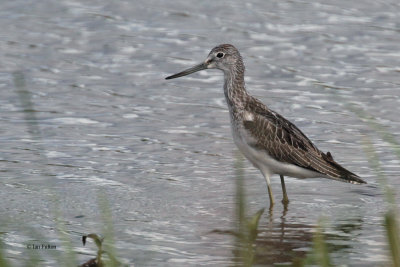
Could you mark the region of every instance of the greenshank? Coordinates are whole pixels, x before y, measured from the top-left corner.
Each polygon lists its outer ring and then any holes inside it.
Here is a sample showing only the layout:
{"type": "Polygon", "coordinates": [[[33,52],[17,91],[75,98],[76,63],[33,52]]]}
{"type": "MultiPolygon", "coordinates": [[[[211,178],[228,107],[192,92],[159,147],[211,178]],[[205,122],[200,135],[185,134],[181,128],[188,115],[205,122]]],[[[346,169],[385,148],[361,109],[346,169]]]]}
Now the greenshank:
{"type": "Polygon", "coordinates": [[[166,77],[166,79],[172,79],[188,75],[195,72],[207,69],[218,69],[224,72],[224,92],[230,115],[233,139],[238,148],[253,165],[260,170],[267,183],[271,208],[274,202],[270,178],[273,174],[280,174],[283,195],[282,201],[285,206],[289,201],[286,190],[284,176],[300,178],[313,178],[320,177],[333,179],[354,184],[367,183],[355,174],[347,170],[334,160],[330,152],[325,153],[320,150],[292,123],[265,105],[253,96],[249,95],[245,87],[244,75],[245,67],[240,53],[232,44],[222,44],[212,49],[205,61],[195,66],[173,75],[166,77]]]}

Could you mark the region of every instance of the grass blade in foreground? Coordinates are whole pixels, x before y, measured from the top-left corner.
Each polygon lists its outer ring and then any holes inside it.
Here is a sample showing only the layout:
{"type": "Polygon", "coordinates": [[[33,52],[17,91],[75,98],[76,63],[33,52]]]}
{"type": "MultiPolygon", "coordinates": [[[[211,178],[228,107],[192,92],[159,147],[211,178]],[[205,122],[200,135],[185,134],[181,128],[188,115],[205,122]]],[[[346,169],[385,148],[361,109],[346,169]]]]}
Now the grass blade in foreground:
{"type": "Polygon", "coordinates": [[[238,267],[239,266],[251,267],[253,265],[255,256],[255,242],[257,238],[259,221],[264,211],[264,209],[259,210],[256,214],[249,219],[246,218],[246,204],[244,188],[243,157],[237,153],[235,165],[236,175],[236,221],[238,222],[236,239],[235,246],[237,251],[239,251],[239,262],[237,262],[238,267]]]}

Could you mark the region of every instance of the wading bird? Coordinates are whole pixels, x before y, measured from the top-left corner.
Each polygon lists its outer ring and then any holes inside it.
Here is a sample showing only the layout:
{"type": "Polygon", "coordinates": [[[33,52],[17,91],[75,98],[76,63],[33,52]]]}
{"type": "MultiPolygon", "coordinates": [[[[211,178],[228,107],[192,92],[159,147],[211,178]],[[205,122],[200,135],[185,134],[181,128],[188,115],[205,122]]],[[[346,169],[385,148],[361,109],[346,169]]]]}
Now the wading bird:
{"type": "Polygon", "coordinates": [[[245,67],[240,53],[232,44],[222,44],[212,49],[205,61],[195,66],[165,78],[173,79],[206,69],[218,69],[224,72],[224,92],[230,115],[232,132],[234,141],[238,148],[253,165],[261,171],[267,183],[271,208],[274,202],[270,179],[273,174],[280,174],[283,196],[282,202],[285,206],[289,201],[286,191],[284,176],[300,178],[308,178],[323,177],[355,184],[366,183],[360,177],[344,168],[334,160],[330,152],[325,153],[319,150],[295,125],[277,113],[271,110],[259,100],[248,94],[245,87],[244,76],[245,67]]]}

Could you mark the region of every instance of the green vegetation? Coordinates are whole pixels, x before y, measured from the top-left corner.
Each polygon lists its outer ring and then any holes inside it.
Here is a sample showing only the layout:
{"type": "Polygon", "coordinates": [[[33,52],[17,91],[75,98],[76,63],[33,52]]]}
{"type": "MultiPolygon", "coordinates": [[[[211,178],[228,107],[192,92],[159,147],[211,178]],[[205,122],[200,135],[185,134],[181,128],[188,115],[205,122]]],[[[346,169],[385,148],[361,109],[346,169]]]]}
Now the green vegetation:
{"type": "Polygon", "coordinates": [[[92,239],[95,243],[97,247],[97,255],[95,259],[89,260],[95,263],[99,266],[104,266],[104,264],[102,258],[102,254],[106,252],[102,249],[104,237],[100,237],[96,234],[93,233],[86,236],[84,236],[83,235],[82,240],[84,246],[86,243],[86,239],[88,238],[92,239]]]}
{"type": "MultiPolygon", "coordinates": [[[[107,199],[103,196],[100,195],[99,198],[101,206],[100,207],[102,211],[105,237],[101,237],[98,235],[93,233],[83,236],[82,241],[84,246],[88,238],[93,240],[97,247],[96,257],[79,266],[94,266],[105,267],[103,266],[111,267],[124,266],[121,262],[117,260],[114,248],[114,242],[111,218],[112,218],[107,199]]],[[[57,229],[65,249],[64,251],[58,251],[56,261],[57,259],[58,266],[73,267],[78,266],[77,256],[72,244],[71,238],[67,235],[66,226],[61,219],[61,215],[55,212],[56,216],[55,220],[57,229]]],[[[34,267],[39,266],[41,260],[38,253],[36,253],[32,250],[28,250],[29,257],[24,260],[23,266],[29,267],[30,266],[34,267]]],[[[10,267],[14,266],[8,259],[4,252],[4,246],[0,233],[0,267],[10,267]]],[[[44,241],[45,237],[40,239],[44,241]]],[[[20,261],[18,267],[21,263],[20,261]]]]}
{"type": "Polygon", "coordinates": [[[333,266],[331,262],[330,256],[328,250],[328,249],[323,232],[322,222],[320,221],[313,236],[313,244],[312,249],[304,259],[297,259],[293,262],[293,266],[297,267],[310,266],[317,266],[326,267],[333,266]]]}
{"type": "MultiPolygon", "coordinates": [[[[258,230],[258,225],[264,209],[259,210],[252,217],[247,214],[246,194],[244,188],[243,157],[238,154],[235,161],[236,179],[236,229],[232,232],[235,237],[236,266],[252,267],[256,261],[258,230]]],[[[365,136],[363,143],[363,147],[367,156],[370,166],[374,170],[379,183],[385,195],[388,210],[384,214],[383,223],[387,236],[387,244],[390,252],[391,266],[400,267],[400,241],[397,206],[395,202],[394,193],[387,181],[374,146],[369,137],[365,136]]],[[[82,236],[83,246],[88,238],[93,240],[97,247],[96,257],[80,266],[105,266],[109,267],[122,266],[115,256],[112,215],[107,198],[104,194],[100,194],[98,198],[104,227],[104,238],[94,233],[82,236]]],[[[323,230],[324,223],[320,219],[314,232],[311,249],[304,258],[294,260],[292,265],[297,267],[308,266],[320,266],[324,267],[333,266],[326,241],[326,236],[323,230]]],[[[29,132],[35,140],[41,139],[40,131],[35,114],[30,92],[25,87],[25,79],[23,73],[17,72],[13,74],[16,91],[22,107],[29,132]]],[[[67,235],[67,229],[57,208],[57,201],[56,196],[52,201],[56,206],[54,211],[57,231],[66,249],[58,254],[57,262],[59,266],[78,266],[77,257],[72,244],[71,237],[67,235]]],[[[386,142],[390,145],[395,156],[400,159],[400,146],[393,135],[373,117],[359,107],[346,103],[346,108],[355,114],[386,142]]],[[[12,264],[6,254],[2,237],[4,233],[0,233],[0,267],[10,267],[12,264]]],[[[30,252],[29,257],[25,259],[23,266],[39,266],[41,259],[37,253],[30,252]]]]}
{"type": "MultiPolygon", "coordinates": [[[[395,200],[393,189],[389,185],[386,177],[380,164],[379,158],[374,146],[369,137],[365,137],[363,143],[364,149],[368,158],[369,164],[374,170],[380,185],[385,195],[387,204],[387,211],[384,216],[384,226],[386,231],[388,244],[391,255],[392,265],[396,267],[400,267],[400,241],[398,217],[397,206],[395,200]]],[[[366,122],[368,126],[381,136],[382,139],[389,144],[397,158],[400,160],[400,145],[389,131],[387,131],[385,126],[380,124],[376,119],[365,111],[353,105],[348,104],[347,108],[356,114],[361,119],[366,122]]]]}
{"type": "MultiPolygon", "coordinates": [[[[111,211],[106,195],[101,193],[98,197],[98,205],[101,211],[102,219],[104,227],[103,231],[105,238],[101,238],[96,234],[90,234],[82,237],[84,245],[87,238],[94,240],[97,247],[97,254],[96,258],[88,261],[85,266],[105,266],[110,267],[123,266],[116,258],[115,253],[111,211]]],[[[52,188],[47,188],[52,193],[48,203],[54,203],[54,207],[53,211],[55,219],[56,228],[65,251],[57,251],[56,258],[58,266],[75,267],[78,265],[77,256],[73,246],[71,238],[68,234],[67,226],[62,218],[59,207],[59,200],[54,192],[52,192],[52,188]]],[[[30,91],[26,89],[25,76],[21,71],[13,73],[16,94],[20,102],[27,127],[27,132],[31,135],[32,139],[39,141],[42,139],[40,128],[38,124],[30,91]]],[[[24,259],[23,266],[30,267],[40,266],[41,259],[38,252],[28,248],[29,257],[24,259]]],[[[12,267],[13,265],[7,258],[5,253],[4,244],[2,240],[2,233],[0,233],[0,267],[12,267]]],[[[42,173],[46,175],[55,176],[50,174],[46,169],[48,159],[40,154],[42,162],[42,173]]],[[[45,242],[46,237],[40,236],[41,242],[45,242]]],[[[41,146],[40,150],[45,150],[41,146]]],[[[35,234],[33,231],[31,235],[35,234]]],[[[6,218],[2,218],[4,221],[6,218]]],[[[19,264],[21,264],[22,259],[19,264]]]]}
{"type": "Polygon", "coordinates": [[[238,260],[237,264],[240,266],[249,267],[253,265],[255,256],[255,242],[257,238],[258,232],[258,226],[260,218],[264,211],[264,209],[259,210],[256,214],[249,218],[247,218],[246,211],[247,210],[244,189],[243,157],[237,153],[235,166],[236,174],[236,216],[237,228],[235,232],[236,239],[235,244],[235,250],[239,252],[237,261],[238,260]]]}
{"type": "MultiPolygon", "coordinates": [[[[363,143],[363,147],[367,155],[369,164],[374,171],[385,196],[387,205],[387,211],[384,216],[383,224],[386,232],[388,247],[390,252],[391,266],[400,267],[400,237],[397,208],[393,191],[388,183],[380,163],[379,158],[373,145],[369,138],[366,136],[363,143]]],[[[258,212],[254,217],[255,224],[252,225],[243,223],[245,216],[245,197],[242,179],[243,175],[242,171],[243,165],[238,159],[236,164],[237,188],[237,215],[239,223],[239,242],[236,246],[248,249],[242,249],[240,254],[241,266],[251,266],[254,262],[254,254],[257,235],[253,235],[252,239],[243,237],[249,236],[249,232],[257,233],[257,228],[260,214],[258,212]]],[[[292,266],[300,267],[307,266],[319,266],[324,267],[333,266],[323,232],[321,219],[313,236],[313,243],[312,248],[305,258],[301,259],[294,259],[292,266]]],[[[400,146],[392,134],[372,116],[362,109],[350,104],[345,104],[346,108],[353,112],[381,137],[384,141],[388,143],[399,160],[400,160],[400,146]]],[[[338,95],[334,96],[338,99],[338,95]]]]}
{"type": "MultiPolygon", "coordinates": [[[[376,174],[379,179],[379,182],[385,194],[388,206],[387,211],[384,216],[384,226],[386,231],[389,249],[391,253],[392,264],[396,267],[400,267],[400,240],[398,219],[398,215],[394,197],[393,190],[389,186],[386,178],[384,174],[380,165],[379,159],[377,154],[372,144],[369,139],[364,139],[364,146],[368,159],[370,165],[374,170],[376,174]]],[[[397,157],[400,159],[400,156],[397,157]]]]}

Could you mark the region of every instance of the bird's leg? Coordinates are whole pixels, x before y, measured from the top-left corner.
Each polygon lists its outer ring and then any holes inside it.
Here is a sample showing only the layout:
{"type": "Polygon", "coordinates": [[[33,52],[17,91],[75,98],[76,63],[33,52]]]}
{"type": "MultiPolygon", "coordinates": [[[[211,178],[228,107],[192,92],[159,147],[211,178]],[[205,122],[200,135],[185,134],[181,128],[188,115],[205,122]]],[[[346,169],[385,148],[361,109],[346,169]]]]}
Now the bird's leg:
{"type": "Polygon", "coordinates": [[[270,200],[270,208],[272,208],[274,204],[274,200],[271,186],[270,179],[270,175],[266,173],[266,174],[263,173],[264,176],[266,180],[267,184],[268,191],[270,200]]]}
{"type": "Polygon", "coordinates": [[[284,180],[284,176],[282,175],[280,175],[282,189],[283,193],[283,197],[282,202],[285,206],[289,203],[289,200],[287,194],[284,180]]]}
{"type": "Polygon", "coordinates": [[[270,201],[270,208],[271,210],[274,205],[274,201],[273,194],[271,188],[270,184],[269,186],[268,184],[268,190],[270,201]]]}

